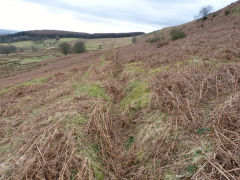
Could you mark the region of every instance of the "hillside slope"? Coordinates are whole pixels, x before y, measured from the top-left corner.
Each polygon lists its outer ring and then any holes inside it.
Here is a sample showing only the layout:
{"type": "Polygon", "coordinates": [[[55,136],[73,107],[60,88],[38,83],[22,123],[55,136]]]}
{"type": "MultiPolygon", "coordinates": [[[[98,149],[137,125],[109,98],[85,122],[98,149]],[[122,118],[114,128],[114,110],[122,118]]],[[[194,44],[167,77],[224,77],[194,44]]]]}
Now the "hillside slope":
{"type": "MultiPolygon", "coordinates": [[[[156,34],[166,33],[165,40],[169,41],[159,48],[158,42],[154,43],[145,42],[151,35],[139,38],[138,43],[116,49],[84,54],[63,59],[64,65],[58,65],[58,61],[45,67],[31,72],[31,78],[39,78],[23,83],[13,85],[3,88],[0,92],[0,179],[141,179],[225,179],[236,180],[240,178],[240,159],[239,155],[240,145],[240,48],[239,44],[240,30],[240,1],[218,12],[216,16],[210,15],[207,20],[192,22],[176,28],[181,28],[188,36],[175,41],[168,40],[166,30],[160,31],[156,34]],[[204,23],[203,27],[198,27],[198,23],[204,23]],[[231,12],[225,15],[226,9],[231,12]]],[[[18,80],[29,78],[27,74],[22,74],[18,80]]]]}

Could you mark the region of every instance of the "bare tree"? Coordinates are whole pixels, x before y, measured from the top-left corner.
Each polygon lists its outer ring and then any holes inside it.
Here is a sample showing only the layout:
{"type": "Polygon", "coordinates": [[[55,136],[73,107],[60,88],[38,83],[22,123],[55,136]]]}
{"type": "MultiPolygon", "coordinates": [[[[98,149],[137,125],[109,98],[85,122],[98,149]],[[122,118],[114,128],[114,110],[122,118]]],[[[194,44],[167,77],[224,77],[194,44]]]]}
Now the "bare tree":
{"type": "Polygon", "coordinates": [[[199,13],[199,16],[205,19],[207,19],[207,16],[213,11],[213,7],[209,5],[208,6],[202,7],[199,13]]]}
{"type": "Polygon", "coordinates": [[[200,10],[198,15],[193,18],[195,19],[202,18],[207,19],[207,16],[213,11],[213,7],[209,5],[207,6],[205,6],[200,9],[202,10],[200,10]]]}
{"type": "Polygon", "coordinates": [[[213,11],[213,7],[209,5],[209,6],[202,7],[202,8],[199,13],[202,17],[205,17],[213,11]]]}

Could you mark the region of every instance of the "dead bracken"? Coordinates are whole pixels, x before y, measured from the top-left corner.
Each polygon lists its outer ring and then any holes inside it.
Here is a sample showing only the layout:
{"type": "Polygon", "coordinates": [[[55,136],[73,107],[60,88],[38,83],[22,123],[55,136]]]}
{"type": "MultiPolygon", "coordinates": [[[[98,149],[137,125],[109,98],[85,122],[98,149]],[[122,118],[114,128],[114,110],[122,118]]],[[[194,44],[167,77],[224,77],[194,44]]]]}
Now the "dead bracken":
{"type": "MultiPolygon", "coordinates": [[[[153,43],[145,42],[146,37],[142,36],[138,37],[136,43],[116,49],[93,52],[68,57],[68,59],[56,62],[52,59],[50,64],[37,69],[0,80],[0,156],[0,179],[95,179],[99,180],[108,179],[217,179],[239,180],[240,176],[240,51],[239,41],[240,33],[239,15],[225,15],[225,11],[229,8],[229,12],[239,6],[239,1],[218,12],[217,16],[212,16],[205,20],[204,28],[198,28],[200,22],[195,21],[180,27],[188,35],[184,38],[169,42],[160,47],[153,43]],[[29,79],[29,75],[33,75],[34,80],[29,79]]],[[[160,37],[165,34],[166,29],[158,32],[160,37]]]]}

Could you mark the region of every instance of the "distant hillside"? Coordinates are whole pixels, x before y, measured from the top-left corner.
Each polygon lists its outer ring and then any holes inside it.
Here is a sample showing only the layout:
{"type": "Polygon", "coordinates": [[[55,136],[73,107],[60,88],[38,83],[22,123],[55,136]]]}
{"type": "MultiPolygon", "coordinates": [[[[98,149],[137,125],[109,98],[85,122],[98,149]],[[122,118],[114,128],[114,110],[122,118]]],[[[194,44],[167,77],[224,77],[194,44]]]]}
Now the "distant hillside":
{"type": "Polygon", "coordinates": [[[0,29],[0,35],[4,35],[9,34],[17,33],[17,31],[12,30],[0,29]]]}
{"type": "MultiPolygon", "coordinates": [[[[170,34],[171,30],[176,29],[183,31],[187,36],[191,36],[196,37],[197,33],[200,36],[206,36],[209,34],[218,32],[219,34],[223,33],[222,37],[228,36],[222,32],[226,29],[229,30],[233,31],[238,24],[239,24],[240,6],[240,1],[236,2],[231,4],[224,8],[212,13],[208,15],[206,19],[201,18],[188,23],[183,24],[178,26],[167,27],[160,30],[155,31],[148,34],[145,34],[137,38],[138,42],[145,42],[147,41],[158,42],[164,39],[164,41],[168,41],[172,40],[170,34]],[[208,33],[203,34],[203,31],[207,31],[208,33]]],[[[217,40],[217,38],[213,38],[212,40],[217,40]]],[[[206,38],[207,43],[209,38],[206,38]]],[[[228,41],[229,37],[225,39],[228,41]]]]}
{"type": "Polygon", "coordinates": [[[0,42],[13,42],[25,40],[31,40],[41,38],[82,38],[89,39],[108,38],[116,38],[129,37],[141,35],[145,34],[142,32],[138,32],[120,33],[96,33],[92,34],[80,32],[63,31],[55,30],[36,30],[32,31],[26,31],[18,32],[14,34],[10,34],[3,36],[0,37],[0,42]]]}

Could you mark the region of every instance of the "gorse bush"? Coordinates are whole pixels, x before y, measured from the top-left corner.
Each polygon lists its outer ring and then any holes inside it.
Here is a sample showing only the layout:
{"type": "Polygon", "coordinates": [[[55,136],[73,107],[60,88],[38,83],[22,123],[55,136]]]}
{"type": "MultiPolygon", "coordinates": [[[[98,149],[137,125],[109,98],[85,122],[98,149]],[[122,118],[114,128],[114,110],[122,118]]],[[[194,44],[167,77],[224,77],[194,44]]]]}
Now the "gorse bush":
{"type": "Polygon", "coordinates": [[[164,37],[160,37],[156,35],[150,39],[147,40],[147,42],[153,43],[164,40],[164,37]]]}
{"type": "Polygon", "coordinates": [[[84,42],[82,41],[78,41],[80,42],[76,42],[73,47],[73,49],[72,49],[74,53],[82,53],[86,51],[86,46],[84,42]]]}
{"type": "Polygon", "coordinates": [[[186,34],[181,30],[177,29],[173,29],[170,33],[171,39],[174,40],[180,39],[186,37],[186,34]]]}
{"type": "Polygon", "coordinates": [[[8,54],[15,53],[17,48],[16,47],[11,45],[7,46],[3,45],[4,46],[0,46],[0,54],[8,54]]]}

